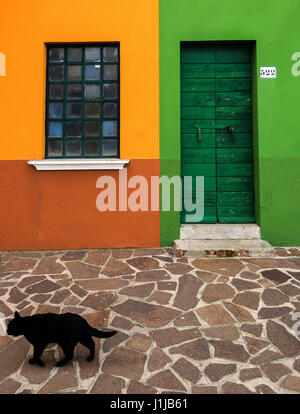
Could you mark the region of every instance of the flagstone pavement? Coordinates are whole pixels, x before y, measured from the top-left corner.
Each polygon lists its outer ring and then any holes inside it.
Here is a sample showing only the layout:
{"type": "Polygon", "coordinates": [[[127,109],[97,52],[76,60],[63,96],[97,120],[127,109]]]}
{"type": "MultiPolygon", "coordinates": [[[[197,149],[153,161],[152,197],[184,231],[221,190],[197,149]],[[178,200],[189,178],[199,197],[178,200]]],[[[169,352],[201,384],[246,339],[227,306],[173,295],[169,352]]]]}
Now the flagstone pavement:
{"type": "Polygon", "coordinates": [[[204,258],[177,257],[181,254],[168,249],[141,249],[107,249],[30,252],[1,252],[0,279],[0,311],[8,321],[16,310],[23,316],[49,312],[71,312],[81,314],[93,327],[118,330],[117,335],[107,339],[96,339],[96,357],[92,363],[85,362],[89,351],[79,344],[76,349],[74,360],[65,366],[57,368],[55,364],[62,352],[56,345],[49,345],[42,357],[46,367],[29,365],[28,360],[32,354],[32,347],[24,337],[8,337],[3,329],[0,338],[0,394],[26,393],[45,394],[51,393],[132,394],[156,393],[237,394],[300,394],[300,325],[300,283],[300,248],[288,249],[278,248],[272,257],[204,258]]]}

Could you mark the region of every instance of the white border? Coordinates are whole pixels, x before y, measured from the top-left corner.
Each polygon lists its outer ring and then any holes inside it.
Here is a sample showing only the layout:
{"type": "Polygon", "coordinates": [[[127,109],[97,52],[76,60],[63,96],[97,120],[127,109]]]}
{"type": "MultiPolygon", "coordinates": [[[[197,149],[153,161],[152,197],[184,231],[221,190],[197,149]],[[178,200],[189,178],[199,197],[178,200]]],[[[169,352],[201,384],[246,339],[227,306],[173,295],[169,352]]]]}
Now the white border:
{"type": "Polygon", "coordinates": [[[55,171],[62,170],[118,170],[123,169],[125,165],[129,163],[129,159],[46,159],[42,160],[32,160],[28,161],[28,164],[32,165],[38,170],[51,170],[55,171]]]}

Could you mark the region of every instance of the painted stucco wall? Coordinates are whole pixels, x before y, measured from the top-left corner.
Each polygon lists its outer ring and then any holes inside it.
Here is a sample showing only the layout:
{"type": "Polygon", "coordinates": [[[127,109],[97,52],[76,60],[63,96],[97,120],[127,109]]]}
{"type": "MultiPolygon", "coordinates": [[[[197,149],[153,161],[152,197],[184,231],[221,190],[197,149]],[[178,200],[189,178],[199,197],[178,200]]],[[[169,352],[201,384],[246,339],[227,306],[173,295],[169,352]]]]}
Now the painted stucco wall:
{"type": "Polygon", "coordinates": [[[36,171],[33,166],[27,165],[27,160],[44,159],[45,143],[45,103],[46,43],[93,42],[120,42],[120,157],[129,160],[128,175],[159,176],[159,65],[158,0],[117,0],[113,2],[94,0],[55,0],[49,1],[33,0],[5,2],[1,5],[0,26],[0,51],[6,58],[6,76],[0,76],[0,213],[1,217],[0,234],[0,249],[43,249],[101,247],[158,246],[160,241],[159,212],[116,213],[112,212],[102,213],[96,210],[96,198],[99,192],[96,186],[97,178],[103,175],[117,176],[113,171],[36,171]]]}
{"type": "MultiPolygon", "coordinates": [[[[300,77],[292,75],[292,55],[300,50],[300,0],[245,1],[235,0],[117,0],[112,3],[98,0],[54,0],[50,2],[35,0],[17,1],[1,5],[0,46],[1,59],[0,76],[0,211],[1,216],[0,237],[0,249],[19,249],[142,246],[169,245],[179,237],[180,221],[178,212],[142,212],[117,216],[113,213],[101,214],[96,210],[95,203],[97,194],[96,181],[101,174],[97,172],[39,172],[27,164],[28,159],[44,159],[46,42],[120,42],[121,68],[121,121],[120,156],[131,160],[128,175],[180,175],[180,41],[256,41],[256,99],[257,116],[254,120],[257,136],[255,140],[257,215],[264,239],[276,245],[300,245],[300,146],[299,104],[300,77]],[[277,66],[277,80],[263,80],[258,76],[259,66],[277,66]],[[3,56],[7,67],[3,72],[3,56]]],[[[116,176],[113,172],[105,171],[105,175],[116,176]]]]}
{"type": "MultiPolygon", "coordinates": [[[[292,67],[296,62],[292,60],[293,53],[300,51],[300,0],[274,1],[251,0],[246,1],[234,0],[160,0],[160,127],[161,175],[171,175],[180,174],[180,41],[256,41],[256,92],[255,90],[257,116],[254,120],[254,130],[258,133],[254,143],[255,155],[257,217],[262,233],[262,238],[275,245],[300,245],[300,134],[299,111],[300,77],[292,75],[292,67]],[[259,79],[259,70],[260,66],[277,66],[277,79],[259,79]]],[[[170,245],[174,239],[179,239],[180,219],[178,212],[161,212],[161,245],[170,245]]]]}
{"type": "Polygon", "coordinates": [[[12,3],[1,4],[0,51],[6,55],[6,77],[0,77],[1,98],[0,104],[1,138],[0,159],[42,159],[44,155],[44,137],[46,54],[45,42],[63,43],[74,42],[120,42],[120,49],[121,143],[121,158],[144,159],[159,159],[159,147],[158,124],[159,115],[158,100],[159,95],[158,84],[158,57],[159,53],[158,36],[158,0],[116,0],[112,2],[93,0],[54,0],[49,1],[32,0],[26,1],[18,0],[12,3]]]}

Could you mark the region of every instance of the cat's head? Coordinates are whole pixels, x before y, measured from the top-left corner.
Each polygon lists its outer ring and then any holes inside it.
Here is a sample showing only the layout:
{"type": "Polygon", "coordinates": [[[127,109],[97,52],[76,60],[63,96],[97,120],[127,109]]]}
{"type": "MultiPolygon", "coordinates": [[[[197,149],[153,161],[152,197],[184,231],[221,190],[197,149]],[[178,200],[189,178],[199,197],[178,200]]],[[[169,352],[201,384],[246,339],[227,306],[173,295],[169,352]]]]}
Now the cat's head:
{"type": "Polygon", "coordinates": [[[19,313],[17,312],[16,311],[14,315],[15,317],[15,318],[9,321],[8,325],[7,326],[7,334],[10,335],[14,336],[18,336],[23,334],[23,326],[22,319],[19,313]]]}

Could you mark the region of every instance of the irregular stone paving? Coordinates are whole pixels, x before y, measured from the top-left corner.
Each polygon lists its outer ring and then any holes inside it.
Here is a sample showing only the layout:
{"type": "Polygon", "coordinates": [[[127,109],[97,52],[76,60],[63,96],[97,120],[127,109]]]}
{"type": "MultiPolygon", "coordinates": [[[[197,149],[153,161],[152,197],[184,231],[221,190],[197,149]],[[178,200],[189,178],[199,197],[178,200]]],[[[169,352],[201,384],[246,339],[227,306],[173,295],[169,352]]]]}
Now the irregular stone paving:
{"type": "Polygon", "coordinates": [[[55,361],[63,354],[57,346],[49,346],[42,356],[46,364],[43,368],[27,364],[33,350],[24,337],[13,338],[0,335],[0,393],[138,393],[164,393],[287,394],[300,393],[300,342],[295,324],[300,315],[300,249],[278,248],[272,257],[206,258],[202,259],[181,257],[181,252],[158,248],[154,249],[115,249],[31,252],[2,252],[0,268],[0,311],[9,320],[17,309],[23,316],[48,312],[72,312],[80,314],[94,327],[116,329],[118,334],[106,340],[96,339],[96,359],[91,363],[86,362],[87,349],[78,344],[73,362],[61,368],[55,367],[55,361]]]}

